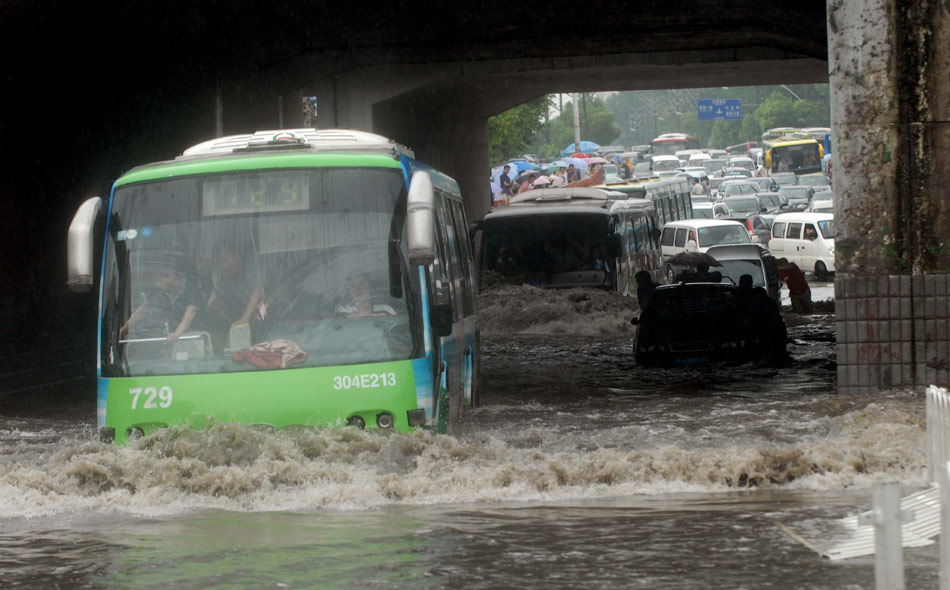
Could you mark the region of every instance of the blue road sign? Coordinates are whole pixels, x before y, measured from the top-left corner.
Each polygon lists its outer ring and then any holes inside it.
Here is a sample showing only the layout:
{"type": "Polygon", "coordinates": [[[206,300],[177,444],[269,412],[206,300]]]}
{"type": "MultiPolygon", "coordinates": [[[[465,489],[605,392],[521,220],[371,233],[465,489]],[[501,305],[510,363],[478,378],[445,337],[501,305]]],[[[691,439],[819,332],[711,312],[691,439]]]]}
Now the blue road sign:
{"type": "Polygon", "coordinates": [[[698,121],[737,120],[742,120],[741,99],[698,99],[697,104],[698,121]]]}

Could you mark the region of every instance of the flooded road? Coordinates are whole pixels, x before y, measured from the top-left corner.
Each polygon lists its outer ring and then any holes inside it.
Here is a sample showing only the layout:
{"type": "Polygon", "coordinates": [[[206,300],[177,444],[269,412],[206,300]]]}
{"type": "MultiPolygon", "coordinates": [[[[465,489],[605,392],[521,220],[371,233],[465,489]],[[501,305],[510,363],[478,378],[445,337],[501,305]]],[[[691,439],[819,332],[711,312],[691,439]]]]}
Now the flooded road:
{"type": "MultiPolygon", "coordinates": [[[[612,588],[874,588],[873,557],[831,563],[786,534],[781,523],[821,546],[843,534],[835,520],[868,507],[871,486],[882,481],[902,481],[907,491],[926,485],[923,396],[906,391],[871,397],[846,397],[835,394],[834,315],[786,316],[792,341],[787,363],[645,369],[632,364],[629,302],[596,292],[554,294],[527,289],[502,293],[483,304],[483,404],[469,413],[456,436],[384,434],[351,430],[271,432],[224,424],[203,432],[165,430],[126,449],[97,443],[94,432],[94,390],[81,405],[13,412],[0,419],[0,587],[86,588],[612,588]]],[[[905,550],[908,589],[936,587],[937,555],[933,546],[905,550]]]]}

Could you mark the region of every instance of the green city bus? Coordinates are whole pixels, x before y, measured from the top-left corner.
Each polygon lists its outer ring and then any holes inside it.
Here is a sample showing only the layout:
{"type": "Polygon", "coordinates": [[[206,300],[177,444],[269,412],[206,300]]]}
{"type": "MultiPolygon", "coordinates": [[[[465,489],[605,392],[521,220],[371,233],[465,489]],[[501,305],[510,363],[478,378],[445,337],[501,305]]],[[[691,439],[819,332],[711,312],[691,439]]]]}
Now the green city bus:
{"type": "Polygon", "coordinates": [[[477,403],[479,357],[475,273],[460,192],[454,180],[415,160],[410,150],[378,135],[350,130],[298,129],[219,138],[190,147],[174,160],[137,167],[115,181],[107,207],[95,196],[81,205],[70,226],[68,240],[69,287],[77,291],[99,287],[97,418],[100,438],[122,444],[167,426],[203,427],[227,422],[284,427],[352,426],[406,431],[418,427],[450,432],[465,406],[477,403]],[[105,226],[104,248],[97,273],[94,254],[99,226],[105,226]]]}

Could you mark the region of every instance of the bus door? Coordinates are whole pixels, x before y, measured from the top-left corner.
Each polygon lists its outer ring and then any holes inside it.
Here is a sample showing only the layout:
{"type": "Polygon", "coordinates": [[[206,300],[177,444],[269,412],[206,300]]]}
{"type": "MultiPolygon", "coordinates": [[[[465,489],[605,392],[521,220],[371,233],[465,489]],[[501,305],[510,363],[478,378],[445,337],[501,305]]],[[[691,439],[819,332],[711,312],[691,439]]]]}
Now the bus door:
{"type": "Polygon", "coordinates": [[[454,242],[453,249],[460,263],[458,267],[458,298],[461,302],[460,307],[460,342],[463,352],[461,382],[464,405],[468,406],[477,404],[478,369],[480,360],[479,355],[479,339],[477,321],[477,291],[476,272],[471,240],[468,239],[467,226],[463,205],[459,199],[446,199],[444,203],[451,222],[449,226],[454,242]]]}
{"type": "Polygon", "coordinates": [[[438,189],[435,194],[435,230],[437,264],[433,263],[436,302],[450,304],[452,311],[452,333],[441,338],[437,346],[441,368],[441,381],[436,399],[436,419],[440,431],[459,420],[463,404],[466,371],[465,310],[473,304],[462,295],[466,287],[474,281],[472,277],[464,277],[462,246],[467,240],[466,233],[460,233],[453,223],[452,200],[438,189]]]}

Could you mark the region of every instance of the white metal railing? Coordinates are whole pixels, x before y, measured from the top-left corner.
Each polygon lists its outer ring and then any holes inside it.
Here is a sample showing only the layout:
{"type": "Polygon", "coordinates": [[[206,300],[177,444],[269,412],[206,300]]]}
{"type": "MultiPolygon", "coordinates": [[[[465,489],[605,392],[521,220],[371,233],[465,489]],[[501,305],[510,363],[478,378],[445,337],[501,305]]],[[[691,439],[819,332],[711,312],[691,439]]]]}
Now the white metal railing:
{"type": "Polygon", "coordinates": [[[931,386],[926,389],[926,423],[928,474],[930,481],[939,484],[937,470],[950,461],[950,395],[945,388],[931,386]]]}
{"type": "Polygon", "coordinates": [[[931,483],[930,487],[904,498],[899,497],[899,483],[882,484],[874,490],[874,502],[872,511],[842,519],[841,524],[852,532],[849,538],[825,550],[817,549],[816,545],[787,530],[792,536],[831,560],[839,560],[865,555],[875,554],[875,576],[878,590],[904,590],[902,547],[912,547],[930,544],[935,536],[939,536],[939,590],[950,590],[950,395],[945,388],[931,386],[926,389],[926,445],[928,477],[931,483]]]}

